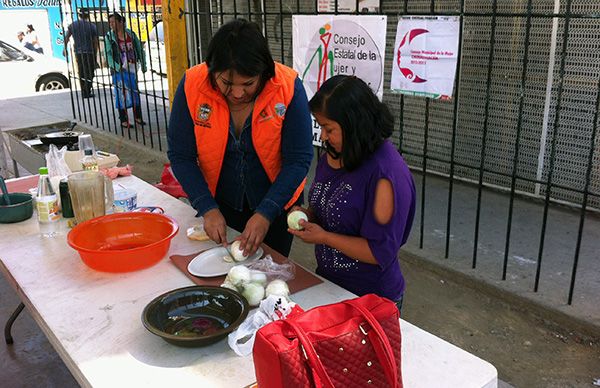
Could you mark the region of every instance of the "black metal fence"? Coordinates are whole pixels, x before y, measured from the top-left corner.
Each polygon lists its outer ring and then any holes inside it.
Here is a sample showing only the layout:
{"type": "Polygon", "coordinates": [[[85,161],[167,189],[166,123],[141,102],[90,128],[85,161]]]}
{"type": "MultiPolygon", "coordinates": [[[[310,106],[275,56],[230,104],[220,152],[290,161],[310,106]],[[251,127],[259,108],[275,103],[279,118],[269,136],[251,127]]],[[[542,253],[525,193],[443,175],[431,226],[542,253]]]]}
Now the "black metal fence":
{"type": "MultiPolygon", "coordinates": [[[[66,35],[68,26],[74,21],[80,19],[79,12],[83,9],[89,13],[89,20],[96,28],[99,38],[99,49],[95,57],[94,76],[91,81],[93,97],[86,97],[84,84],[88,78],[80,71],[73,43],[75,39],[71,36],[67,59],[71,86],[71,99],[74,118],[131,140],[161,151],[166,151],[166,130],[168,122],[169,103],[161,7],[160,2],[136,1],[121,1],[121,7],[108,8],[107,3],[94,0],[81,0],[63,3],[61,12],[66,35]],[[115,11],[125,18],[125,27],[131,30],[141,42],[143,54],[134,54],[137,65],[133,65],[127,70],[135,75],[141,104],[128,110],[126,117],[120,117],[116,105],[116,98],[122,96],[124,100],[131,99],[132,90],[128,87],[116,88],[113,73],[108,66],[105,46],[110,29],[109,24],[109,16],[115,11]],[[144,57],[147,71],[143,71],[142,57],[144,57]],[[137,114],[131,111],[136,110],[137,114]]],[[[122,52],[114,53],[120,56],[122,52]]]]}
{"type": "MultiPolygon", "coordinates": [[[[595,214],[600,207],[600,142],[597,135],[600,85],[600,3],[594,0],[381,0],[378,12],[387,16],[387,32],[384,100],[396,115],[397,130],[393,140],[413,170],[419,193],[419,212],[407,250],[415,249],[434,258],[446,259],[467,270],[476,268],[480,276],[515,283],[522,292],[538,291],[558,303],[572,304],[576,287],[580,288],[578,303],[595,306],[594,290],[590,300],[588,286],[599,278],[600,223],[595,214]],[[394,40],[399,17],[404,15],[458,16],[460,20],[460,52],[452,101],[445,101],[394,94],[389,89],[394,40]]],[[[187,23],[190,65],[201,62],[212,33],[228,20],[241,17],[255,21],[261,26],[276,60],[292,66],[292,15],[316,15],[320,0],[199,0],[189,1],[182,15],[187,23]]],[[[158,135],[150,146],[164,150],[162,138],[167,120],[166,85],[145,91],[146,112],[155,114],[154,126],[135,131],[125,131],[117,127],[111,97],[110,78],[102,76],[94,82],[105,96],[90,103],[74,97],[74,111],[78,118],[94,122],[130,138],[155,129],[158,135]]],[[[157,14],[144,9],[125,12],[129,20],[141,12],[150,18],[157,14]]],[[[336,11],[342,0],[331,2],[336,11]]],[[[361,9],[359,0],[354,9],[361,9]]]]}

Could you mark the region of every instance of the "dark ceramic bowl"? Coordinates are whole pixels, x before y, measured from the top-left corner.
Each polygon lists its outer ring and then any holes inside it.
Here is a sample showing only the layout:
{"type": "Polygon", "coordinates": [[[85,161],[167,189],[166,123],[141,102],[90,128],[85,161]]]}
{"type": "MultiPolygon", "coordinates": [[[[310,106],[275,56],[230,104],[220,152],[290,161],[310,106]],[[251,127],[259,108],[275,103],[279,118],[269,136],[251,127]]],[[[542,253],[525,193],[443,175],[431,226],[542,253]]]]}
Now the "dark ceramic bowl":
{"type": "Polygon", "coordinates": [[[222,339],[239,326],[245,319],[249,310],[249,306],[245,298],[237,292],[226,288],[209,286],[191,286],[170,291],[159,296],[150,302],[142,312],[142,321],[147,330],[174,345],[186,347],[197,347],[209,345],[222,339]]]}
{"type": "Polygon", "coordinates": [[[6,205],[3,195],[0,195],[0,223],[15,223],[29,219],[33,213],[33,203],[32,196],[27,193],[9,193],[8,195],[12,205],[6,205]]]}

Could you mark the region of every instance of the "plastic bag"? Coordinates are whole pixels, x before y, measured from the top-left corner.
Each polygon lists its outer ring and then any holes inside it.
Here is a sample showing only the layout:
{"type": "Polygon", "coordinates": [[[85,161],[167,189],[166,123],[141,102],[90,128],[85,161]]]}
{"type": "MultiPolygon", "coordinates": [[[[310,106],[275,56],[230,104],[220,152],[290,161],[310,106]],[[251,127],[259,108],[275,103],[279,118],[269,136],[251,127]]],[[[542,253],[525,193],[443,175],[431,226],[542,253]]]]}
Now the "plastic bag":
{"type": "Polygon", "coordinates": [[[72,173],[65,160],[65,155],[67,151],[66,145],[59,149],[54,144],[50,144],[48,153],[45,155],[46,161],[46,165],[48,169],[48,174],[53,188],[56,193],[60,192],[59,191],[59,186],[60,180],[67,177],[67,176],[72,173]]]}
{"type": "Polygon", "coordinates": [[[171,167],[169,163],[165,163],[163,169],[161,176],[161,181],[153,186],[157,188],[176,198],[187,198],[187,195],[183,189],[181,185],[174,175],[171,167]]]}
{"type": "Polygon", "coordinates": [[[238,328],[228,335],[228,343],[231,349],[239,356],[247,356],[251,354],[257,330],[267,324],[276,320],[280,320],[304,311],[302,308],[295,303],[279,296],[272,295],[261,301],[259,308],[243,322],[238,328]]]}
{"type": "Polygon", "coordinates": [[[288,262],[281,264],[275,263],[269,254],[264,258],[248,264],[240,264],[235,266],[230,269],[221,287],[230,288],[242,294],[246,299],[250,306],[258,306],[264,298],[270,294],[287,297],[289,294],[289,288],[286,282],[295,277],[295,266],[292,262],[288,262]]]}
{"type": "Polygon", "coordinates": [[[266,255],[265,257],[246,265],[249,269],[262,272],[267,275],[267,280],[270,281],[277,279],[279,279],[287,282],[295,277],[295,264],[288,260],[281,264],[274,262],[271,255],[266,255]]]}
{"type": "Polygon", "coordinates": [[[50,144],[48,153],[45,155],[46,161],[46,165],[48,169],[48,173],[49,177],[58,176],[65,177],[71,173],[71,171],[67,164],[65,160],[65,155],[67,151],[66,145],[59,149],[54,144],[50,144]]]}

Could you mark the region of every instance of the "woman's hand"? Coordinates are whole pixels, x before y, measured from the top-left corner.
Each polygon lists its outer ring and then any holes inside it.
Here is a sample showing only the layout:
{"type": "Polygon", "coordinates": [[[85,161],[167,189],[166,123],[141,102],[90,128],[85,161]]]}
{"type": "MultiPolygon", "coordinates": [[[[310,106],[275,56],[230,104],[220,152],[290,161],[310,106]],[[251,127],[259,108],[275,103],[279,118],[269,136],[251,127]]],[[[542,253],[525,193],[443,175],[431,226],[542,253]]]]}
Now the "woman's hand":
{"type": "Polygon", "coordinates": [[[316,244],[326,244],[326,239],[329,233],[322,228],[322,227],[315,223],[304,221],[306,220],[299,220],[299,225],[304,229],[300,230],[296,230],[288,228],[288,232],[300,238],[303,242],[307,243],[316,244]]]}
{"type": "Polygon", "coordinates": [[[259,213],[255,213],[247,222],[244,231],[239,237],[240,243],[240,249],[244,251],[244,255],[253,255],[263,241],[267,233],[270,226],[270,221],[259,213]]]}
{"type": "Polygon", "coordinates": [[[222,214],[219,209],[215,208],[208,211],[203,215],[204,221],[204,229],[209,238],[219,244],[226,243],[227,238],[226,235],[226,222],[222,214]]]}

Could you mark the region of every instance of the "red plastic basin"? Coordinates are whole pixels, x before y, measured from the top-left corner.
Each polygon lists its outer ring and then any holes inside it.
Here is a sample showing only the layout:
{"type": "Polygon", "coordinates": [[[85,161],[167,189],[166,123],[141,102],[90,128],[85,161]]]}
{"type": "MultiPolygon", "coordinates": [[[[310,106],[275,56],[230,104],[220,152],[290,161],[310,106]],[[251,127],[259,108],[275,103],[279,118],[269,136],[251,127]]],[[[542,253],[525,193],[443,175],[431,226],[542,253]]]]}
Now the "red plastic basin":
{"type": "Polygon", "coordinates": [[[162,259],[168,251],[171,240],[178,232],[178,225],[172,218],[160,214],[127,212],[108,215],[92,219],[78,225],[71,230],[67,237],[68,244],[77,251],[85,264],[94,269],[107,272],[128,272],[150,267],[162,259]]]}

